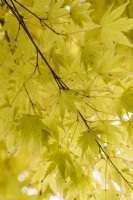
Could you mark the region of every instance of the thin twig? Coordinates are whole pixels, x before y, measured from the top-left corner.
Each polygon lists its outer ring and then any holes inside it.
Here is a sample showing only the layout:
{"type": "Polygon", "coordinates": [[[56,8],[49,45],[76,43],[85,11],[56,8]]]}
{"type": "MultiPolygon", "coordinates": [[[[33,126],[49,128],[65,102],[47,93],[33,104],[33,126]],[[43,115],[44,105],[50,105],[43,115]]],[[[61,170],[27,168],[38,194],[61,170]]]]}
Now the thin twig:
{"type": "Polygon", "coordinates": [[[107,159],[116,170],[118,173],[123,179],[132,190],[133,188],[131,185],[121,172],[116,166],[113,162],[109,156],[103,148],[98,141],[99,140],[95,140],[99,147],[102,151],[106,157],[107,159]]]}
{"type": "Polygon", "coordinates": [[[78,111],[78,112],[82,119],[88,129],[89,131],[90,129],[90,128],[88,124],[87,123],[87,122],[79,110],[78,111]]]}
{"type": "Polygon", "coordinates": [[[26,34],[36,49],[37,51],[40,55],[43,60],[44,61],[51,72],[51,73],[53,76],[53,77],[55,80],[59,88],[60,89],[65,90],[69,90],[69,89],[61,79],[55,72],[51,67],[47,60],[46,59],[41,51],[38,47],[31,35],[26,25],[25,24],[25,23],[22,16],[19,13],[12,0],[10,0],[13,6],[13,7],[5,0],[3,0],[12,12],[17,19],[19,23],[20,23],[24,30],[26,34]]]}
{"type": "Polygon", "coordinates": [[[23,86],[29,99],[29,101],[33,110],[33,111],[36,116],[36,110],[35,112],[34,104],[32,100],[26,87],[24,83],[23,86]]]}

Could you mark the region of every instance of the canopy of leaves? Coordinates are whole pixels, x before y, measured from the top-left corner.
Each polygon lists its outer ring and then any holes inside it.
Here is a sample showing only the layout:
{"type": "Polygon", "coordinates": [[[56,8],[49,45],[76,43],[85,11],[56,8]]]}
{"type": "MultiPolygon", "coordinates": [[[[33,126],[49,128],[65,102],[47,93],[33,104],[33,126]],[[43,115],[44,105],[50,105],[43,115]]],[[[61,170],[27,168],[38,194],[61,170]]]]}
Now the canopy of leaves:
{"type": "Polygon", "coordinates": [[[50,200],[51,195],[59,194],[61,200],[121,200],[132,199],[133,189],[133,150],[132,146],[133,140],[133,37],[133,28],[133,2],[124,0],[111,1],[99,0],[54,0],[0,0],[0,199],[4,200],[50,200]]]}

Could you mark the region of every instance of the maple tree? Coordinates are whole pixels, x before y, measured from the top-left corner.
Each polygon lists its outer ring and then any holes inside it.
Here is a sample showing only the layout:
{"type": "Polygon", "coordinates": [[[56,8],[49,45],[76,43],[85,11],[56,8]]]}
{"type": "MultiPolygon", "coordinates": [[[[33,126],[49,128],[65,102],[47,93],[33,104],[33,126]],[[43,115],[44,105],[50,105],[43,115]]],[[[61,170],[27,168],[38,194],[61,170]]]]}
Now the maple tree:
{"type": "Polygon", "coordinates": [[[133,150],[132,146],[133,138],[133,87],[132,56],[133,40],[132,34],[133,24],[132,12],[133,6],[133,1],[115,1],[95,0],[91,2],[86,0],[0,0],[0,199],[11,200],[23,200],[27,199],[40,200],[50,199],[52,195],[59,195],[61,200],[86,200],[91,199],[106,200],[133,199],[133,150]]]}

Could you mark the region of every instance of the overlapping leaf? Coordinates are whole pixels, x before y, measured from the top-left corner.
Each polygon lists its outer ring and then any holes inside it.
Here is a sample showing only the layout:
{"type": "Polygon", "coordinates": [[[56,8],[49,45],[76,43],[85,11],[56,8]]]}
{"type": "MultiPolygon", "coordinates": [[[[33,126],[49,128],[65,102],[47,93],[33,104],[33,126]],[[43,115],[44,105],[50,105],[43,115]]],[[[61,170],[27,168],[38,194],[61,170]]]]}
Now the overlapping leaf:
{"type": "Polygon", "coordinates": [[[123,93],[121,97],[121,101],[123,106],[127,112],[132,112],[133,110],[132,106],[133,98],[133,87],[131,86],[127,88],[123,93]]]}
{"type": "Polygon", "coordinates": [[[66,176],[66,168],[69,164],[71,167],[75,167],[73,166],[73,162],[70,155],[66,152],[65,153],[62,149],[58,149],[60,150],[53,153],[48,157],[48,162],[49,160],[50,164],[46,172],[46,175],[49,175],[51,172],[52,171],[57,167],[60,173],[64,180],[65,180],[66,176]]]}
{"type": "Polygon", "coordinates": [[[34,148],[39,148],[42,142],[43,145],[47,145],[50,137],[52,137],[50,130],[46,127],[46,125],[42,122],[40,117],[36,115],[25,114],[19,119],[18,130],[20,131],[19,142],[20,149],[24,147],[23,146],[29,143],[33,147],[34,145],[34,148]]]}
{"type": "Polygon", "coordinates": [[[89,20],[88,21],[89,17],[89,14],[90,10],[88,10],[91,4],[89,3],[80,4],[80,1],[78,0],[79,1],[75,2],[70,9],[70,15],[72,19],[77,25],[82,26],[84,22],[88,22],[89,20]]]}
{"type": "Polygon", "coordinates": [[[127,6],[128,2],[117,8],[112,11],[112,7],[113,5],[108,9],[102,18],[100,23],[101,25],[101,39],[102,41],[107,47],[112,48],[114,47],[113,42],[120,44],[127,45],[132,47],[132,45],[129,41],[128,39],[124,34],[124,32],[126,32],[132,29],[133,27],[133,19],[129,19],[126,17],[124,17],[120,18],[127,6]]]}
{"type": "Polygon", "coordinates": [[[66,108],[69,112],[74,112],[72,113],[78,114],[77,108],[75,104],[75,102],[82,100],[80,98],[75,95],[73,91],[69,91],[69,90],[67,91],[61,91],[61,93],[60,93],[58,98],[59,108],[60,114],[62,118],[63,118],[65,114],[65,112],[66,108]]]}
{"type": "Polygon", "coordinates": [[[96,139],[98,139],[98,135],[100,132],[99,130],[91,129],[90,131],[86,131],[82,132],[78,140],[78,142],[82,150],[83,155],[87,150],[89,147],[90,151],[92,151],[96,156],[98,153],[98,146],[96,142],[96,139]]]}

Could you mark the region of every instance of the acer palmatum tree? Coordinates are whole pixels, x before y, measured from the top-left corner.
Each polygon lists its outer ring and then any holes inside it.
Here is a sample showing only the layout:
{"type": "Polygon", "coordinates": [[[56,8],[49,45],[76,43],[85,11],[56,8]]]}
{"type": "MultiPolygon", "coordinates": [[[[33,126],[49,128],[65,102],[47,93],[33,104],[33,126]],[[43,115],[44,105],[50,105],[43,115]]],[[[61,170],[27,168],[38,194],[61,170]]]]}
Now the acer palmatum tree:
{"type": "Polygon", "coordinates": [[[0,0],[0,106],[0,178],[0,198],[5,199],[49,199],[52,194],[59,194],[60,199],[70,200],[81,200],[96,199],[100,200],[121,199],[132,199],[133,185],[132,179],[133,175],[133,152],[132,148],[133,136],[133,121],[132,117],[133,105],[133,97],[132,34],[133,23],[132,14],[132,2],[118,1],[114,2],[98,1],[91,2],[87,1],[55,0],[32,0],[28,1],[20,0],[0,0]]]}

